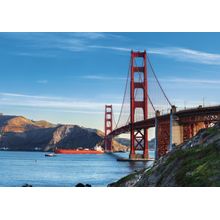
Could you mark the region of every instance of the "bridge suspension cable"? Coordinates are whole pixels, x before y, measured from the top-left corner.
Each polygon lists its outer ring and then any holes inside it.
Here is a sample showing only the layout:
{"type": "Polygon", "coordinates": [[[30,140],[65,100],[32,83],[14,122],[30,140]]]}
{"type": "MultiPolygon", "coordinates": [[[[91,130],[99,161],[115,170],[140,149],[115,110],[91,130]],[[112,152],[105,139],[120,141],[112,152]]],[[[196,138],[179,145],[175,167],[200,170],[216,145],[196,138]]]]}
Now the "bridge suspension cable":
{"type": "Polygon", "coordinates": [[[161,85],[156,74],[155,73],[155,72],[150,60],[149,56],[148,54],[147,59],[152,70],[154,76],[163,94],[170,106],[171,108],[172,106],[172,105],[166,94],[161,85]]]}
{"type": "MultiPolygon", "coordinates": [[[[169,113],[170,109],[171,109],[172,105],[165,92],[160,82],[159,81],[157,76],[150,59],[148,54],[147,56],[146,63],[147,69],[147,75],[148,91],[148,95],[147,93],[149,103],[148,106],[148,118],[156,117],[155,116],[156,111],[160,111],[162,113],[160,114],[169,113]]],[[[114,129],[127,125],[130,123],[130,86],[129,86],[131,71],[131,58],[130,58],[127,75],[123,97],[121,106],[117,122],[113,116],[113,118],[115,122],[115,127],[114,129]]],[[[134,96],[135,100],[140,100],[140,102],[143,98],[143,92],[141,89],[137,89],[133,92],[135,92],[134,96]]],[[[143,112],[141,109],[137,109],[137,111],[135,115],[135,121],[139,121],[143,120],[143,112]]],[[[138,70],[135,76],[135,81],[138,82],[143,82],[143,73],[138,70]]],[[[135,58],[134,62],[135,66],[144,66],[144,61],[140,62],[140,61],[137,57],[137,62],[135,58]]]]}
{"type": "MultiPolygon", "coordinates": [[[[126,81],[124,93],[121,107],[119,115],[115,128],[121,127],[119,125],[121,118],[123,114],[123,112],[125,101],[127,97],[128,89],[129,91],[129,85],[128,87],[129,83],[130,68],[131,66],[131,59],[130,57],[128,68],[126,81]]],[[[126,121],[130,120],[129,119],[130,115],[129,113],[128,118],[126,121]]],[[[124,123],[126,124],[128,122],[124,123]]]]}

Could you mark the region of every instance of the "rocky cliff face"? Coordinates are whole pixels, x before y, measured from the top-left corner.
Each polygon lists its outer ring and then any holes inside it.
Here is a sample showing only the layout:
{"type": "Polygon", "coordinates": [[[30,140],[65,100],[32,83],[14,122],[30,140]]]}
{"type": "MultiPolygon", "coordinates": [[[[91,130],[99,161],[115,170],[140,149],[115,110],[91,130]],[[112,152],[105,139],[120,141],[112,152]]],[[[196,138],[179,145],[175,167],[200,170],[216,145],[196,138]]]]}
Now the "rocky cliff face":
{"type": "MultiPolygon", "coordinates": [[[[47,151],[51,150],[56,147],[69,148],[73,149],[80,147],[89,148],[93,148],[97,144],[102,144],[104,135],[101,131],[94,129],[90,129],[82,127],[75,125],[56,125],[49,123],[45,121],[33,121],[21,116],[0,116],[0,148],[5,147],[10,149],[8,150],[24,150],[29,151],[38,150],[47,151]]],[[[113,148],[115,151],[122,150],[126,150],[127,147],[118,143],[117,141],[113,141],[113,148]]]]}
{"type": "Polygon", "coordinates": [[[195,186],[220,186],[220,124],[216,124],[215,126],[207,129],[200,130],[196,136],[191,139],[187,142],[179,146],[175,149],[165,156],[161,158],[150,168],[145,170],[145,169],[139,171],[131,174],[121,179],[115,183],[110,184],[109,186],[134,186],[138,187],[151,186],[186,186],[190,187],[195,186]]]}

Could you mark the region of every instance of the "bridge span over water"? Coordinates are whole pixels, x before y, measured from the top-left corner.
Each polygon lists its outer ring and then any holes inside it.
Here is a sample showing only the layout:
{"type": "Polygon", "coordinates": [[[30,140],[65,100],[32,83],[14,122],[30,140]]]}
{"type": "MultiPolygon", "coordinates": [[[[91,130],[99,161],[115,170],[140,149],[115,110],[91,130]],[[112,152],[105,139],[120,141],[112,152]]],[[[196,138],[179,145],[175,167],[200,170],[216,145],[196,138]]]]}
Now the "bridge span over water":
{"type": "Polygon", "coordinates": [[[104,147],[106,152],[112,152],[112,139],[116,136],[126,133],[130,133],[131,146],[130,147],[130,160],[150,160],[148,152],[148,128],[155,128],[155,158],[157,159],[164,155],[171,150],[174,144],[177,145],[186,141],[193,137],[200,129],[209,127],[214,123],[220,120],[220,106],[211,106],[207,107],[201,106],[182,110],[178,110],[174,105],[172,105],[161,85],[157,77],[146,51],[142,52],[138,51],[138,52],[131,51],[131,55],[125,90],[122,104],[119,116],[117,122],[115,122],[112,105],[105,105],[105,130],[104,147]],[[167,112],[163,112],[165,108],[167,112]],[[139,153],[141,150],[142,154],[139,153]]]}

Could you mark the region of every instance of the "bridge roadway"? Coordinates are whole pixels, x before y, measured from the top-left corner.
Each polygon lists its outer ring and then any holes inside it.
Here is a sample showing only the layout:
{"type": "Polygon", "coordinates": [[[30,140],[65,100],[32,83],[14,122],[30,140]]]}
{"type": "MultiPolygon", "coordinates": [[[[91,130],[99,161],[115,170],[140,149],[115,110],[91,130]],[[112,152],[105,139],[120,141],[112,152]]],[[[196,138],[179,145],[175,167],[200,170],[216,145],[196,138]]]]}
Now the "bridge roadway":
{"type": "MultiPolygon", "coordinates": [[[[182,110],[173,113],[173,120],[177,121],[180,124],[187,124],[201,122],[207,121],[208,122],[213,122],[220,121],[220,105],[216,106],[206,107],[200,107],[182,110]]],[[[146,128],[150,128],[155,127],[155,116],[154,118],[150,118],[146,120],[140,121],[134,123],[134,127],[136,130],[146,128]]],[[[124,126],[123,126],[114,130],[110,133],[109,132],[108,137],[114,137],[121,134],[129,132],[130,130],[131,125],[129,124],[124,126]]],[[[157,117],[158,123],[168,121],[170,120],[170,114],[166,114],[158,116],[157,117]]]]}

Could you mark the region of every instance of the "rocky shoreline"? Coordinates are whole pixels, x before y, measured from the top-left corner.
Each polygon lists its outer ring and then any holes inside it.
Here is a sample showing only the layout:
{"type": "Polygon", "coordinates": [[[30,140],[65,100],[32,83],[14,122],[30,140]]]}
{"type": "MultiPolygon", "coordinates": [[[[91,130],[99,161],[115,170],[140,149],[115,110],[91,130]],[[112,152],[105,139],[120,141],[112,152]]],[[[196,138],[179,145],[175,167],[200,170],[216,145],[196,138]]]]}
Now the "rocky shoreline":
{"type": "Polygon", "coordinates": [[[217,124],[213,127],[208,128],[202,130],[195,136],[187,142],[177,147],[172,151],[165,156],[159,159],[151,168],[140,170],[122,178],[116,182],[109,184],[108,187],[153,187],[157,186],[166,187],[193,187],[220,186],[220,124],[217,124]]]}

